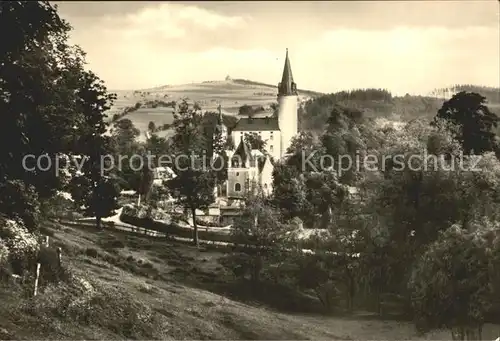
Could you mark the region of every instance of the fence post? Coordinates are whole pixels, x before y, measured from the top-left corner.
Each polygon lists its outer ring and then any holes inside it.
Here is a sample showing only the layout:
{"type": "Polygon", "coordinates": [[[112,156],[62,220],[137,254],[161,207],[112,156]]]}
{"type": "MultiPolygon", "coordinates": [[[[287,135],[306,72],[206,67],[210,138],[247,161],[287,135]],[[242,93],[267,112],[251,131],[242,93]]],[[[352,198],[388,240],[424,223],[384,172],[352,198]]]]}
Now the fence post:
{"type": "Polygon", "coordinates": [[[59,269],[60,269],[62,265],[61,258],[62,254],[62,250],[61,247],[58,247],[57,250],[58,261],[58,265],[59,269]]]}
{"type": "MultiPolygon", "coordinates": [[[[36,296],[38,292],[38,290],[39,279],[41,267],[40,258],[37,264],[36,275],[34,289],[34,296],[36,296]]],[[[49,245],[49,236],[46,236],[45,239],[45,246],[48,247],[49,245]]]]}

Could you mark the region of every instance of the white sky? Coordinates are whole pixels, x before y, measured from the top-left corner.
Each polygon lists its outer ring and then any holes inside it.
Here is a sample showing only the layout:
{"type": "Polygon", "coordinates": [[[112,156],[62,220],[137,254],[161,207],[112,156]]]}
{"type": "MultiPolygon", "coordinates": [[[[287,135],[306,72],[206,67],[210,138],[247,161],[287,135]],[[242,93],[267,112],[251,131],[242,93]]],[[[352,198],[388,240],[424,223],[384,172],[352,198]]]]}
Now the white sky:
{"type": "Polygon", "coordinates": [[[299,88],[328,92],[356,88],[377,87],[386,88],[398,94],[411,93],[429,93],[433,88],[459,84],[473,84],[500,87],[500,63],[499,2],[495,0],[459,1],[413,1],[251,2],[68,2],[58,3],[60,15],[74,26],[71,39],[86,51],[89,67],[102,78],[111,90],[134,89],[165,85],[224,79],[225,75],[268,83],[277,84],[281,77],[285,52],[288,47],[294,78],[299,88]]]}

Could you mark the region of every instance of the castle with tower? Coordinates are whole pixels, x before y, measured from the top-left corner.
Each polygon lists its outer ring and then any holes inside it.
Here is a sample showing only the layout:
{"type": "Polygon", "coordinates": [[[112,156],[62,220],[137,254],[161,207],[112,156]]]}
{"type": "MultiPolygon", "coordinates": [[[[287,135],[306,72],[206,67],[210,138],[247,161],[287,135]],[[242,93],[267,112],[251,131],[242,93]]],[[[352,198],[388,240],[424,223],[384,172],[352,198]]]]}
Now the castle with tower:
{"type": "Polygon", "coordinates": [[[234,147],[225,151],[228,158],[228,178],[225,185],[225,196],[229,198],[244,198],[246,194],[259,188],[266,194],[270,194],[272,190],[272,175],[274,162],[286,156],[287,150],[290,146],[293,138],[298,132],[298,97],[297,86],[294,82],[287,48],[283,72],[281,81],[278,85],[278,116],[241,118],[230,133],[222,121],[222,114],[219,106],[219,120],[217,129],[224,139],[231,137],[234,147]],[[258,135],[265,143],[264,150],[255,149],[244,139],[247,134],[258,135]]]}

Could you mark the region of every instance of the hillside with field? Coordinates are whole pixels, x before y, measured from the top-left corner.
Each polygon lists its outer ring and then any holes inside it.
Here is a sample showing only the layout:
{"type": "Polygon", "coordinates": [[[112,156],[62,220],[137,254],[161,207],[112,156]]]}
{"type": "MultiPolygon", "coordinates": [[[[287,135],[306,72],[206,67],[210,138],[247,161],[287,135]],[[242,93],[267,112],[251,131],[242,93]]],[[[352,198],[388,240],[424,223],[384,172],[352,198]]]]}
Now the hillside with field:
{"type": "MultiPolygon", "coordinates": [[[[419,336],[411,323],[387,319],[381,320],[365,313],[341,317],[312,314],[318,307],[313,298],[296,296],[292,292],[285,294],[285,287],[268,287],[263,293],[252,289],[251,285],[238,282],[219,262],[225,253],[210,245],[198,249],[189,245],[160,238],[148,237],[112,229],[98,230],[90,224],[72,224],[48,223],[42,228],[45,234],[50,235],[50,247],[62,249],[64,266],[68,269],[61,285],[51,284],[46,276],[41,295],[32,299],[25,297],[20,285],[0,286],[0,339],[216,339],[293,340],[316,339],[341,340],[441,340],[449,338],[445,330],[419,336]],[[275,302],[269,299],[273,290],[281,292],[275,302]]],[[[484,339],[493,340],[500,331],[499,326],[487,324],[483,332],[484,339]]]]}
{"type": "MultiPolygon", "coordinates": [[[[172,132],[168,128],[173,121],[174,102],[178,102],[185,98],[191,103],[198,103],[204,111],[216,112],[220,103],[224,115],[237,116],[240,108],[244,105],[268,109],[268,114],[273,114],[268,108],[277,102],[277,87],[272,85],[253,81],[238,79],[221,81],[211,81],[182,85],[163,86],[149,89],[130,91],[114,91],[117,95],[117,99],[113,106],[107,113],[108,119],[115,120],[126,116],[142,132],[146,132],[151,121],[161,130],[157,134],[163,137],[170,136],[172,132]]],[[[389,91],[381,89],[370,89],[348,90],[330,94],[324,94],[309,90],[298,90],[302,107],[299,113],[299,122],[302,129],[309,130],[322,130],[333,105],[341,105],[362,111],[365,117],[374,118],[381,117],[404,122],[420,118],[430,119],[434,117],[444,101],[459,91],[476,92],[486,97],[488,101],[488,105],[493,112],[500,113],[500,89],[473,85],[456,85],[445,88],[432,90],[428,95],[417,95],[393,96],[389,91]]]]}
{"type": "MultiPolygon", "coordinates": [[[[232,79],[221,81],[207,81],[199,83],[180,85],[168,85],[155,88],[131,91],[112,91],[117,94],[117,99],[113,106],[107,113],[109,119],[113,119],[114,114],[129,118],[139,130],[146,131],[150,120],[158,127],[171,124],[173,120],[173,110],[171,103],[185,99],[190,103],[198,103],[203,110],[215,112],[220,104],[224,115],[237,115],[241,106],[246,105],[267,108],[277,101],[277,86],[240,79],[232,79]],[[136,105],[141,107],[136,109],[136,105]]],[[[300,99],[304,101],[321,94],[317,92],[306,90],[300,90],[300,99]]],[[[159,136],[167,136],[169,132],[161,131],[159,136]]]]}

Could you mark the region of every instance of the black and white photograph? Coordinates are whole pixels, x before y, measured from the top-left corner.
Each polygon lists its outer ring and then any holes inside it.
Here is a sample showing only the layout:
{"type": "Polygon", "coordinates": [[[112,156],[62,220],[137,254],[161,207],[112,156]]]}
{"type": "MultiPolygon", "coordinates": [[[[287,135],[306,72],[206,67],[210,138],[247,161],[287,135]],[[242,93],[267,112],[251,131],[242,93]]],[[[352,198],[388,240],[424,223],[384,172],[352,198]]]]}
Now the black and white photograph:
{"type": "Polygon", "coordinates": [[[310,1],[29,1],[0,1],[0,340],[467,340],[500,341],[500,4],[499,0],[310,1]]]}

